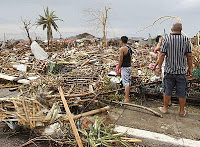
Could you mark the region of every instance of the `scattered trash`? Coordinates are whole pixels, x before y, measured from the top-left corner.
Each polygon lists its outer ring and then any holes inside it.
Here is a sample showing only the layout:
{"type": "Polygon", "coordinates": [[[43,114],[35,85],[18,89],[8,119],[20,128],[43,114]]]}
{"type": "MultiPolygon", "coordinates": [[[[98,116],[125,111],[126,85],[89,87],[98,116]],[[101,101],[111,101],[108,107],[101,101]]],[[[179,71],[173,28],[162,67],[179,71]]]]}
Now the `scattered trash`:
{"type": "Polygon", "coordinates": [[[13,68],[15,68],[20,71],[26,72],[27,70],[27,66],[22,64],[18,65],[13,65],[13,68]]]}
{"type": "MultiPolygon", "coordinates": [[[[102,49],[101,45],[101,40],[94,38],[92,39],[66,40],[52,41],[52,51],[45,52],[46,50],[47,42],[38,41],[38,43],[34,41],[31,46],[27,46],[26,43],[16,43],[17,45],[10,43],[3,44],[3,47],[0,53],[1,68],[0,79],[3,81],[10,81],[11,85],[1,85],[0,88],[9,88],[10,91],[19,91],[19,97],[5,98],[0,98],[0,121],[6,123],[11,129],[15,129],[15,124],[28,128],[37,132],[43,136],[34,139],[26,144],[30,144],[40,139],[53,140],[58,142],[62,145],[68,141],[75,146],[77,146],[76,140],[80,142],[80,138],[84,138],[83,144],[90,144],[87,135],[94,130],[94,125],[103,125],[92,116],[101,113],[105,113],[110,110],[109,103],[127,105],[118,101],[125,97],[119,94],[125,89],[120,88],[121,79],[119,75],[116,71],[116,66],[118,65],[119,53],[119,40],[108,41],[108,44],[112,44],[106,49],[102,49]],[[58,86],[63,89],[62,99],[59,93],[58,86]],[[66,115],[66,102],[69,110],[66,115]],[[75,134],[81,137],[74,138],[75,134]],[[8,49],[8,44],[10,48],[8,49]]],[[[154,94],[163,93],[162,80],[152,69],[158,57],[153,51],[153,47],[146,45],[142,45],[134,41],[131,45],[133,49],[132,67],[131,92],[135,94],[144,95],[149,93],[154,94]]],[[[199,87],[199,69],[197,60],[195,63],[195,69],[193,73],[196,80],[192,77],[190,81],[189,88],[190,94],[200,95],[199,87]]],[[[155,111],[139,105],[128,105],[154,113],[157,116],[161,117],[161,115],[155,111]]],[[[108,140],[103,140],[104,143],[114,143],[120,141],[112,138],[108,140]]],[[[130,142],[131,138],[123,138],[117,135],[119,139],[125,142],[130,142]]],[[[195,49],[195,59],[199,59],[199,51],[195,49]]],[[[100,137],[105,137],[107,134],[100,134],[100,137]]],[[[98,145],[98,140],[92,140],[98,145]]],[[[113,132],[108,132],[111,136],[113,132]]]]}
{"type": "Polygon", "coordinates": [[[48,58],[48,54],[44,51],[36,41],[33,41],[31,45],[31,51],[32,51],[34,55],[37,60],[46,60],[48,58]]]}

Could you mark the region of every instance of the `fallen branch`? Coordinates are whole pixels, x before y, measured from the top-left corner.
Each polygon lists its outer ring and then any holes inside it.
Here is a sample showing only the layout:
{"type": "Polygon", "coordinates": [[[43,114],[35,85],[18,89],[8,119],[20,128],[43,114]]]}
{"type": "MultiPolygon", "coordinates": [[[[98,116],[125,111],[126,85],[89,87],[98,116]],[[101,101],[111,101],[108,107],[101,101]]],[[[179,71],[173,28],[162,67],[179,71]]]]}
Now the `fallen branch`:
{"type": "Polygon", "coordinates": [[[157,116],[161,117],[162,118],[163,117],[162,114],[159,113],[149,108],[139,105],[128,103],[119,102],[115,101],[103,100],[104,101],[113,103],[118,104],[130,106],[143,109],[148,111],[152,113],[157,116]]]}

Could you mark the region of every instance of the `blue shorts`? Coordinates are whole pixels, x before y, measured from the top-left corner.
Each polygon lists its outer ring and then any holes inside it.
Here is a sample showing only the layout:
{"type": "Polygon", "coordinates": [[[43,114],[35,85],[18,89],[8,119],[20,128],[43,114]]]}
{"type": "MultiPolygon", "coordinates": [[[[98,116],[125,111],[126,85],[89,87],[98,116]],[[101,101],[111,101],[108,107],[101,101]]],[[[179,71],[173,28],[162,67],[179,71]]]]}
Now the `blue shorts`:
{"type": "Polygon", "coordinates": [[[131,83],[131,76],[132,68],[130,67],[121,67],[121,73],[123,86],[128,86],[129,85],[130,87],[131,83]]]}
{"type": "Polygon", "coordinates": [[[164,76],[164,94],[168,96],[172,96],[172,93],[175,86],[176,90],[176,95],[180,98],[186,98],[187,94],[187,82],[186,75],[184,74],[173,74],[165,73],[164,76]]]}

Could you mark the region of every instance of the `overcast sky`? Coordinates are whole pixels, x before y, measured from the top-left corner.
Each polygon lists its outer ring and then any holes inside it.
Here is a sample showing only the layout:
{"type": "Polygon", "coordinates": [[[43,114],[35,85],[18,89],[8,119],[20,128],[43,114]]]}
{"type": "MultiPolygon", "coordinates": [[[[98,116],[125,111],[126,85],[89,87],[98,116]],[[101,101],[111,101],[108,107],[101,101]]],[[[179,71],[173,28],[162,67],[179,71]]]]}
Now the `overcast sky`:
{"type": "MultiPolygon", "coordinates": [[[[22,26],[21,17],[25,18],[23,19],[31,20],[34,24],[39,15],[43,15],[43,7],[48,6],[50,10],[54,10],[56,15],[60,18],[64,20],[64,22],[57,22],[60,31],[63,37],[67,37],[81,33],[88,32],[96,36],[102,37],[102,32],[94,31],[94,28],[89,27],[87,23],[87,19],[84,13],[84,10],[91,8],[99,10],[104,8],[105,5],[110,7],[109,13],[108,24],[108,37],[119,37],[125,35],[131,37],[135,36],[148,37],[149,32],[152,36],[156,36],[158,34],[163,34],[163,30],[166,29],[166,32],[169,33],[171,26],[176,20],[174,19],[170,19],[163,22],[161,21],[151,28],[145,31],[141,32],[137,34],[135,32],[151,24],[158,18],[162,16],[171,15],[180,17],[182,21],[183,25],[183,29],[186,34],[191,37],[195,35],[200,29],[200,21],[199,17],[200,11],[200,0],[0,0],[0,40],[3,40],[4,32],[7,39],[16,38],[25,38],[24,32],[21,28],[22,26]]],[[[45,40],[45,31],[42,31],[41,27],[37,27],[33,26],[31,30],[32,37],[39,36],[45,40]]],[[[54,33],[54,37],[59,37],[59,33],[54,33]]]]}

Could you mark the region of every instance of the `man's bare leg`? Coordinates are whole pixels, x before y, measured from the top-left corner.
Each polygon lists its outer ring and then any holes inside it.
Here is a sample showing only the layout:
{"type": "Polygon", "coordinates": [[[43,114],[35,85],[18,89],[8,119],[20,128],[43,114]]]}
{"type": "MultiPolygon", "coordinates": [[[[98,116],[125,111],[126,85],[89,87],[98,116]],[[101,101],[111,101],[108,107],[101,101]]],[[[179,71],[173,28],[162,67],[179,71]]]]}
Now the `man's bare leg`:
{"type": "Polygon", "coordinates": [[[171,99],[171,97],[168,104],[168,106],[172,104],[171,99]]]}
{"type": "Polygon", "coordinates": [[[164,101],[164,106],[159,108],[161,112],[162,111],[163,113],[167,113],[168,109],[168,105],[170,100],[171,100],[171,96],[164,95],[163,97],[164,101]]]}
{"type": "Polygon", "coordinates": [[[186,98],[179,98],[180,108],[180,114],[183,115],[185,114],[185,110],[184,109],[186,101],[186,98]]]}
{"type": "Polygon", "coordinates": [[[129,94],[130,96],[130,85],[126,85],[128,86],[125,86],[125,98],[124,102],[127,103],[131,102],[130,101],[129,94]]]}

